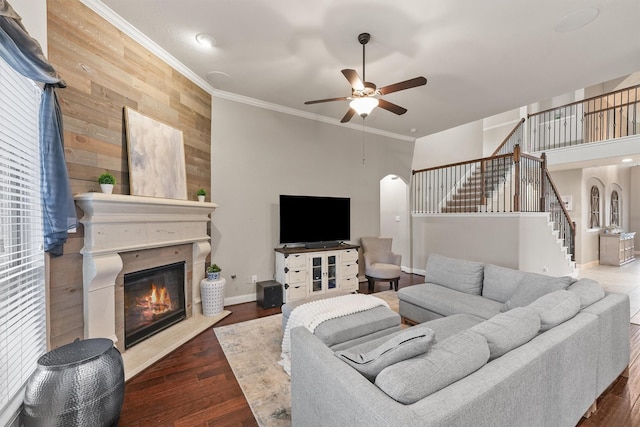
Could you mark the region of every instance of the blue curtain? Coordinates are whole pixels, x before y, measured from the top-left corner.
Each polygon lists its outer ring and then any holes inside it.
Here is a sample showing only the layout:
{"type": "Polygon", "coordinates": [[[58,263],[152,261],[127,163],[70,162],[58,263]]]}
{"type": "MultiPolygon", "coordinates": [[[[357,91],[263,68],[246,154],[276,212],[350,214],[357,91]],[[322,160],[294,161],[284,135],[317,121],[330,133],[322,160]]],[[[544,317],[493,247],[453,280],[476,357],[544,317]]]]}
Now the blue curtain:
{"type": "Polygon", "coordinates": [[[29,35],[21,22],[21,18],[5,0],[0,0],[0,56],[19,73],[33,80],[44,84],[40,110],[40,141],[41,161],[40,165],[42,194],[44,249],[53,256],[62,255],[63,245],[67,239],[69,230],[78,226],[74,202],[70,187],[64,154],[62,115],[55,91],[55,87],[62,88],[67,86],[45,57],[38,42],[29,35]]]}

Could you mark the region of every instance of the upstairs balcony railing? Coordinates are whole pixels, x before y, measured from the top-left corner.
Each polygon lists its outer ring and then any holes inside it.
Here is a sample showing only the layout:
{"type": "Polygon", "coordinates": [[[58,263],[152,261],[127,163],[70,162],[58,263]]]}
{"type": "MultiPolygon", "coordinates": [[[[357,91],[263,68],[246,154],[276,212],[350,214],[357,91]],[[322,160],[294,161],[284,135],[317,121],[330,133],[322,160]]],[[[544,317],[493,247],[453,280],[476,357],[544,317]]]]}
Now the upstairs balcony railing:
{"type": "Polygon", "coordinates": [[[449,214],[472,213],[521,212],[548,212],[556,230],[574,259],[575,227],[551,179],[546,166],[546,155],[539,158],[521,152],[519,145],[515,145],[513,153],[504,154],[437,167],[413,171],[412,188],[412,214],[449,214]]]}
{"type": "Polygon", "coordinates": [[[528,115],[529,123],[529,152],[540,152],[570,146],[640,134],[640,84],[639,85],[578,101],[559,107],[528,115]]]}

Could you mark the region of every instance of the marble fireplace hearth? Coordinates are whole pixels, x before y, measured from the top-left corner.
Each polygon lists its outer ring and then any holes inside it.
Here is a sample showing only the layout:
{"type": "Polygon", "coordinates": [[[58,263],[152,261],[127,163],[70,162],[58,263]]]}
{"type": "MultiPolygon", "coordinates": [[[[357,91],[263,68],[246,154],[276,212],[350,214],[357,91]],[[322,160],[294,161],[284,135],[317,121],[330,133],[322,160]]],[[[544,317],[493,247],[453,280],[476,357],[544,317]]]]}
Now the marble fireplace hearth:
{"type": "Polygon", "coordinates": [[[129,378],[229,314],[228,310],[215,317],[205,317],[202,313],[199,286],[200,282],[205,276],[205,261],[211,250],[210,239],[207,228],[217,204],[213,203],[100,193],[86,193],[75,196],[76,204],[85,212],[80,221],[84,225],[83,271],[84,338],[111,338],[122,354],[125,366],[125,378],[129,378]],[[185,296],[186,318],[162,331],[125,350],[124,345],[124,274],[183,260],[186,266],[185,279],[185,296]]]}

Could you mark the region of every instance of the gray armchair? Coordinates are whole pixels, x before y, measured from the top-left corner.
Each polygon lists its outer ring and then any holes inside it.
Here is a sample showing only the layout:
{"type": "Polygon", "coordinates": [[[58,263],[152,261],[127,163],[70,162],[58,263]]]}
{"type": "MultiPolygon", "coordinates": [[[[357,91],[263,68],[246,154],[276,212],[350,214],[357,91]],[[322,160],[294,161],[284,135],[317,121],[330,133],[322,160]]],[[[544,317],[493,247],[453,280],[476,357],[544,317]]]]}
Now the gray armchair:
{"type": "Polygon", "coordinates": [[[365,263],[365,275],[368,281],[368,288],[371,293],[374,289],[376,281],[388,281],[392,289],[398,290],[398,284],[401,273],[401,255],[391,252],[392,238],[386,237],[363,237],[360,239],[363,250],[363,256],[365,263]]]}

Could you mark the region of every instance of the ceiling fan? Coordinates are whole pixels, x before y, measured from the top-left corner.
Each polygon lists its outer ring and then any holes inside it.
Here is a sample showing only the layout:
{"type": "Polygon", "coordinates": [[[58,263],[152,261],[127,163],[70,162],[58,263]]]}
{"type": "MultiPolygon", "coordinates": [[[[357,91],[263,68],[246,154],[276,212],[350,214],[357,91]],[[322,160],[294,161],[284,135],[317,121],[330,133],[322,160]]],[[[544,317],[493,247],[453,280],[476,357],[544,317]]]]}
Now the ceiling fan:
{"type": "Polygon", "coordinates": [[[370,39],[370,33],[360,33],[357,40],[362,44],[363,52],[362,80],[354,69],[343,69],[342,73],[352,86],[352,95],[348,97],[341,97],[309,101],[305,102],[305,105],[327,102],[350,100],[350,108],[341,120],[341,124],[347,122],[356,114],[360,115],[363,119],[377,106],[398,115],[406,113],[406,109],[383,99],[379,96],[427,84],[427,79],[423,76],[418,77],[379,88],[373,83],[365,81],[365,46],[370,39]]]}

